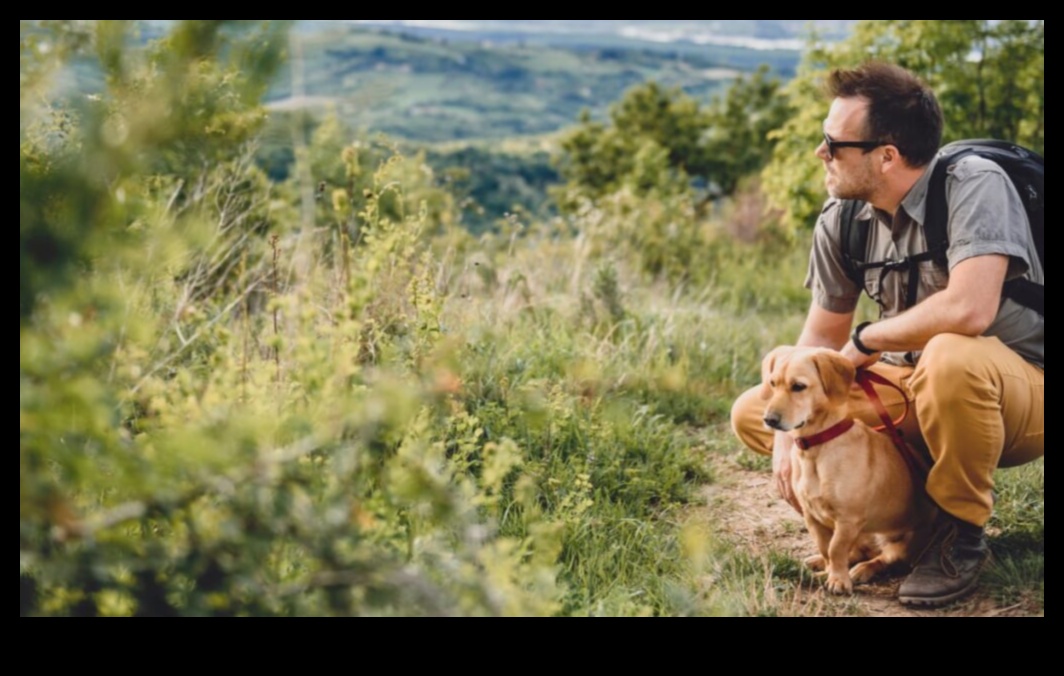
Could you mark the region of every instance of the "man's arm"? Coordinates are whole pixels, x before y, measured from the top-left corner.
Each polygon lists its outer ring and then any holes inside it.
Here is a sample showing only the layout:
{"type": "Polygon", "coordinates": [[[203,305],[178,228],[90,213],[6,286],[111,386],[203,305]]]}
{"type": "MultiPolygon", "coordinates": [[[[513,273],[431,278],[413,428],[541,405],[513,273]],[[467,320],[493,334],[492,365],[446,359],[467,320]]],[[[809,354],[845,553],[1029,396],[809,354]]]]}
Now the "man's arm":
{"type": "Polygon", "coordinates": [[[797,343],[797,347],[822,347],[840,351],[849,339],[855,313],[836,313],[823,309],[815,301],[810,309],[801,335],[797,343]]]}
{"type": "MultiPolygon", "coordinates": [[[[1000,309],[1002,290],[1010,262],[1007,256],[989,255],[970,258],[956,265],[951,272],[948,288],[933,295],[901,315],[873,324],[862,332],[861,341],[867,348],[881,352],[905,352],[922,350],[935,336],[948,333],[975,337],[985,333],[997,316],[1000,309]]],[[[850,341],[842,351],[859,367],[875,361],[878,357],[869,357],[860,353],[850,341]]]]}

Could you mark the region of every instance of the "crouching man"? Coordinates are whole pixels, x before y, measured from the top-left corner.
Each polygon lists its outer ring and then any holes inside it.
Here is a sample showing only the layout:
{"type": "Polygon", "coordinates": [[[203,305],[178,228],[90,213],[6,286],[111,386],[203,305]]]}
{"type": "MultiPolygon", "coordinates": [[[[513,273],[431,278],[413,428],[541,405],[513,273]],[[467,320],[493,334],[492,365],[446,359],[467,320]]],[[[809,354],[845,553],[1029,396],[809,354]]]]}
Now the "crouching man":
{"type": "MultiPolygon", "coordinates": [[[[895,66],[873,63],[856,69],[833,72],[827,84],[833,100],[816,154],[823,164],[829,198],[817,223],[806,285],[812,292],[813,302],[797,346],[838,349],[859,368],[866,368],[902,387],[916,405],[903,428],[910,443],[923,444],[934,462],[925,488],[945,514],[933,541],[900,589],[899,599],[908,606],[937,607],[954,602],[972,590],[989,553],[983,532],[993,510],[993,474],[999,468],[1025,464],[1044,456],[1044,317],[1002,293],[1007,281],[1022,279],[1044,286],[1044,274],[1022,202],[1009,176],[994,162],[970,155],[949,166],[945,186],[948,209],[946,266],[929,255],[925,226],[943,125],[942,110],[930,89],[911,73],[895,66]],[[868,230],[864,263],[855,275],[854,262],[844,243],[844,220],[868,230]],[[881,307],[880,321],[852,327],[860,293],[868,293],[881,307]]],[[[767,429],[763,421],[764,404],[755,388],[738,399],[731,414],[735,433],[754,452],[772,456],[775,481],[782,497],[800,511],[791,487],[790,437],[767,429]]],[[[873,427],[880,421],[863,393],[855,387],[850,410],[873,427]]],[[[882,399],[893,416],[900,416],[906,406],[901,396],[885,389],[882,399]]]]}

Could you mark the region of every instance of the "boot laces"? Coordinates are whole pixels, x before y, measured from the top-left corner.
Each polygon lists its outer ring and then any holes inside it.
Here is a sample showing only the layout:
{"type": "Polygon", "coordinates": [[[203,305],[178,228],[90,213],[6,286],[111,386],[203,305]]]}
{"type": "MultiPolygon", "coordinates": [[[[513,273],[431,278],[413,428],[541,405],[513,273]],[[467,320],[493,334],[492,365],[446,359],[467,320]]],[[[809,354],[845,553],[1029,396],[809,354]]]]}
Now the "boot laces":
{"type": "Polygon", "coordinates": [[[940,564],[942,569],[950,578],[955,579],[959,577],[960,573],[952,559],[953,550],[953,546],[958,536],[958,529],[954,526],[950,526],[950,532],[944,537],[940,552],[940,564]]]}
{"type": "Polygon", "coordinates": [[[931,539],[926,547],[917,559],[917,567],[926,565],[933,554],[936,544],[941,539],[941,543],[938,547],[939,561],[939,568],[948,576],[953,579],[959,578],[960,572],[952,560],[953,546],[959,534],[959,530],[955,524],[949,524],[942,527],[931,539]]]}

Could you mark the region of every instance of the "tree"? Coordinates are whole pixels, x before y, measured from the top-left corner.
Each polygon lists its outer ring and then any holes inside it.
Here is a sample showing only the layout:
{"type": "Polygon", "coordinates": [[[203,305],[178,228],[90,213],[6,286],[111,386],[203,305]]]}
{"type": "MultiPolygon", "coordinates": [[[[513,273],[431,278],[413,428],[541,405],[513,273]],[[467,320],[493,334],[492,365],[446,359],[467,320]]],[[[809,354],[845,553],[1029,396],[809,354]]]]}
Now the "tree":
{"type": "Polygon", "coordinates": [[[724,98],[715,102],[708,112],[704,154],[707,159],[706,178],[718,186],[721,194],[730,196],[735,193],[741,180],[760,171],[771,157],[775,142],[772,132],[779,128],[793,113],[791,104],[782,91],[782,85],[778,79],[770,78],[768,66],[763,66],[749,78],[739,78],[728,90],[724,98]]]}
{"type": "Polygon", "coordinates": [[[775,143],[769,132],[781,126],[791,112],[786,97],[781,95],[781,84],[770,75],[767,65],[750,76],[738,78],[723,96],[705,107],[679,89],[667,90],[653,82],[632,89],[611,110],[609,125],[593,121],[585,114],[579,127],[563,140],[561,170],[569,185],[563,195],[598,199],[627,186],[641,196],[654,191],[671,193],[687,191],[693,181],[703,184],[709,198],[733,194],[742,179],[760,170],[769,158],[775,143]],[[652,169],[648,161],[651,157],[660,164],[652,169]]]}
{"type": "Polygon", "coordinates": [[[571,209],[581,199],[596,200],[616,192],[626,186],[635,189],[640,195],[652,190],[672,192],[685,190],[690,177],[704,172],[704,160],[701,136],[706,126],[704,114],[699,104],[678,89],[666,90],[655,82],[631,89],[611,110],[611,124],[607,125],[590,119],[590,115],[585,112],[578,127],[563,139],[560,172],[568,183],[560,201],[563,209],[571,209]],[[652,149],[660,149],[661,153],[652,153],[661,158],[663,164],[655,174],[659,180],[655,185],[647,184],[646,162],[636,162],[641,155],[645,157],[652,149]]]}

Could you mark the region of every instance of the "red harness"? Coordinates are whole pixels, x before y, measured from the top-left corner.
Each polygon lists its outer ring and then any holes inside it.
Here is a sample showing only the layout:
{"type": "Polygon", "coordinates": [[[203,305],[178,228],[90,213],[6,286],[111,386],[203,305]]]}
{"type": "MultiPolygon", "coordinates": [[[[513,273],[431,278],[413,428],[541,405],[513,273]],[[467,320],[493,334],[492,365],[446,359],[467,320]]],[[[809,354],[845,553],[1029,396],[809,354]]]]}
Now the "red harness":
{"type": "MultiPolygon", "coordinates": [[[[930,464],[924,456],[907,443],[899,427],[909,415],[912,404],[905,392],[891,381],[870,371],[860,370],[857,374],[856,382],[865,393],[883,424],[882,426],[874,428],[876,432],[886,433],[905,462],[918,486],[924,486],[930,471],[930,464]],[[905,404],[905,411],[897,421],[891,419],[889,413],[875,389],[876,384],[892,388],[901,395],[905,404]]],[[[853,428],[856,422],[850,418],[816,435],[796,439],[795,443],[801,450],[806,451],[838,438],[853,428]]]]}
{"type": "Polygon", "coordinates": [[[887,379],[868,370],[858,370],[856,382],[863,389],[884,425],[874,429],[878,432],[885,432],[892,440],[895,447],[905,462],[918,486],[925,486],[932,464],[905,440],[903,432],[898,428],[910,414],[911,402],[903,389],[887,379]],[[876,384],[885,386],[895,390],[901,395],[905,405],[905,411],[897,421],[893,421],[875,389],[876,384]]]}

